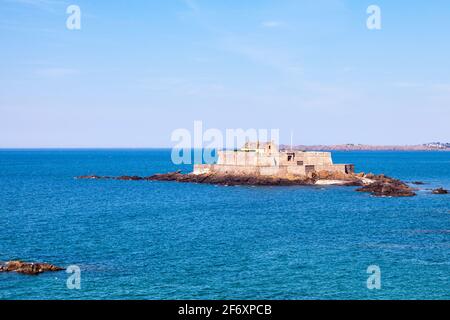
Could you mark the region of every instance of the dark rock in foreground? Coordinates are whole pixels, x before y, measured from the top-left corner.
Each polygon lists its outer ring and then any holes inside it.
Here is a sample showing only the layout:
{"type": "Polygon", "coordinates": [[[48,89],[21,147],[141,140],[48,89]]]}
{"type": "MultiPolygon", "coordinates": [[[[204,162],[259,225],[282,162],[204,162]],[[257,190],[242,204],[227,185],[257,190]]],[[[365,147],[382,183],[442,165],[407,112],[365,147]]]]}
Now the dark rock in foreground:
{"type": "Polygon", "coordinates": [[[442,188],[442,187],[440,188],[435,189],[431,192],[434,194],[442,195],[443,194],[448,194],[448,190],[442,188]]]}
{"type": "Polygon", "coordinates": [[[52,272],[65,270],[65,269],[46,263],[31,263],[19,261],[9,261],[4,264],[0,264],[0,272],[14,272],[31,275],[36,275],[41,273],[50,271],[52,272]]]}
{"type": "Polygon", "coordinates": [[[313,185],[328,184],[323,182],[344,186],[357,186],[362,187],[356,190],[362,192],[371,192],[374,196],[387,197],[402,197],[415,196],[413,189],[401,181],[381,175],[367,174],[362,173],[356,174],[345,174],[338,172],[328,172],[323,171],[303,177],[299,176],[287,178],[269,176],[253,175],[231,175],[216,173],[194,174],[184,174],[179,171],[162,174],[156,174],[148,177],[130,176],[111,177],[107,176],[81,176],[76,178],[81,179],[107,179],[131,181],[171,181],[191,183],[198,183],[233,186],[237,185],[258,186],[286,186],[313,185]]]}

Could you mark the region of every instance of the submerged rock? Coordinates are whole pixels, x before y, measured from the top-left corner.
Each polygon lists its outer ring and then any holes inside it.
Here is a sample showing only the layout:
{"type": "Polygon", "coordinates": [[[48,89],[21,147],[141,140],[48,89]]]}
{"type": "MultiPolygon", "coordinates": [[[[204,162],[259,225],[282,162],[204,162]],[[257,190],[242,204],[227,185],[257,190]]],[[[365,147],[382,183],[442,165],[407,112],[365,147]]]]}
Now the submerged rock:
{"type": "Polygon", "coordinates": [[[102,176],[92,175],[85,175],[83,176],[79,176],[75,178],[78,179],[95,179],[93,180],[102,179],[108,179],[109,177],[102,176]]]}
{"type": "Polygon", "coordinates": [[[442,195],[443,194],[448,194],[448,190],[445,189],[441,187],[441,188],[434,189],[432,192],[434,194],[442,195]]]}
{"type": "Polygon", "coordinates": [[[58,267],[54,265],[46,263],[31,263],[19,261],[9,261],[4,264],[0,264],[0,272],[14,272],[31,275],[36,275],[45,272],[52,271],[52,272],[65,270],[64,268],[58,267]]]}
{"type": "Polygon", "coordinates": [[[121,177],[113,178],[117,180],[132,181],[136,181],[143,180],[144,178],[137,176],[119,176],[121,177]]]}

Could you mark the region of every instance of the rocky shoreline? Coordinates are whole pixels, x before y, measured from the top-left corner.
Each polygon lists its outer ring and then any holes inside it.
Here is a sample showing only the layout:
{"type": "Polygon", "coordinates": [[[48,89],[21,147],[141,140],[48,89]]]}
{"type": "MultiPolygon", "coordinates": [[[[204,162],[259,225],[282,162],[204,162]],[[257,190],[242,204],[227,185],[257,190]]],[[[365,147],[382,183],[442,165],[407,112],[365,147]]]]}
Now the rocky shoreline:
{"type": "Polygon", "coordinates": [[[78,179],[105,179],[129,181],[172,181],[188,183],[199,183],[230,186],[242,185],[245,186],[303,186],[326,185],[356,186],[360,187],[355,191],[371,193],[373,196],[382,197],[409,197],[417,195],[412,188],[402,181],[382,175],[367,174],[363,173],[355,174],[345,174],[338,172],[321,171],[304,177],[294,176],[286,178],[282,178],[270,176],[254,175],[247,176],[243,175],[230,175],[215,173],[195,174],[191,173],[185,174],[179,171],[162,174],[156,174],[148,177],[132,176],[122,176],[116,177],[91,175],[75,177],[78,179]]]}

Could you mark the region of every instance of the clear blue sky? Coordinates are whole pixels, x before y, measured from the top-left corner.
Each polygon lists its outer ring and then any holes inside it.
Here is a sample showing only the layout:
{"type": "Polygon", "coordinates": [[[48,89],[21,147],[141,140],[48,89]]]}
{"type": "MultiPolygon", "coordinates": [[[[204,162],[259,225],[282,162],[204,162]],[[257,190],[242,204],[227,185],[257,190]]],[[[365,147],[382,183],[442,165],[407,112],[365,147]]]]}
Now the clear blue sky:
{"type": "Polygon", "coordinates": [[[170,134],[176,128],[193,128],[193,120],[202,120],[206,128],[280,128],[282,142],[289,142],[290,130],[295,130],[294,144],[364,143],[379,144],[412,144],[433,141],[450,141],[450,2],[446,0],[417,1],[401,0],[316,0],[312,1],[266,0],[239,1],[213,0],[115,1],[0,0],[0,147],[171,147],[170,134]],[[66,28],[66,7],[71,4],[79,5],[82,12],[82,30],[72,32],[66,28]],[[371,4],[380,5],[382,12],[382,30],[376,31],[366,29],[366,9],[371,4]]]}

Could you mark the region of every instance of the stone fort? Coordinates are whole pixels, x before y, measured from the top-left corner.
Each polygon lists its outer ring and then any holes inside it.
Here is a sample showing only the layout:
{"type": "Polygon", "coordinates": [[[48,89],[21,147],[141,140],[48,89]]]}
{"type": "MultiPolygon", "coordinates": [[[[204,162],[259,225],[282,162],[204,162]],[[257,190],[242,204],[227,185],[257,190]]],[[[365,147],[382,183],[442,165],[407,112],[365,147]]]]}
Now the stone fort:
{"type": "Polygon", "coordinates": [[[346,174],[354,172],[354,165],[350,164],[333,164],[332,158],[330,152],[319,152],[284,150],[279,150],[278,146],[273,142],[246,142],[242,148],[238,150],[228,150],[218,151],[218,159],[216,164],[195,164],[193,174],[219,173],[229,175],[262,175],[278,177],[307,176],[313,173],[323,171],[334,172],[338,172],[346,174]]]}

